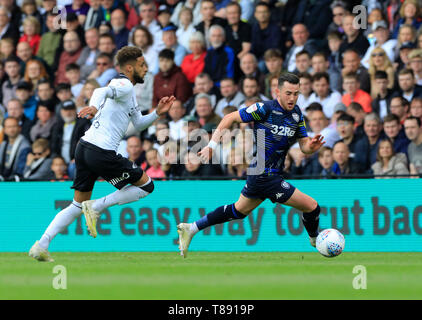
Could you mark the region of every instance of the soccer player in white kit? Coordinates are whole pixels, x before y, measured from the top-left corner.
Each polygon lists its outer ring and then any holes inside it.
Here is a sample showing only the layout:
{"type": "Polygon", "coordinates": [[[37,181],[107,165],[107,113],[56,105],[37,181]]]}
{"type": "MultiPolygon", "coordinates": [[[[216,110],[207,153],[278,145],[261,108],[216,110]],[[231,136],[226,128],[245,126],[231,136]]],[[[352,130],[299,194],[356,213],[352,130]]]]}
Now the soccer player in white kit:
{"type": "Polygon", "coordinates": [[[67,207],[58,213],[45,231],[40,240],[35,242],[28,255],[39,261],[53,261],[48,250],[50,243],[56,235],[68,226],[83,213],[91,236],[96,237],[96,222],[101,212],[112,205],[129,203],[145,197],[153,191],[154,187],[153,182],[143,170],[127,159],[116,153],[118,147],[131,121],[137,130],[141,131],[147,128],[161,115],[169,111],[175,99],[174,96],[162,98],[155,111],[143,117],[136,101],[134,87],[135,83],[141,83],[148,69],[140,48],[127,46],[118,51],[116,57],[121,73],[118,77],[110,81],[109,85],[95,90],[90,101],[90,106],[85,107],[79,112],[79,117],[93,118],[92,124],[78,143],[75,153],[76,175],[72,188],[75,189],[73,202],[67,207]],[[117,191],[97,200],[90,200],[94,184],[98,177],[102,177],[118,189],[117,191]]]}

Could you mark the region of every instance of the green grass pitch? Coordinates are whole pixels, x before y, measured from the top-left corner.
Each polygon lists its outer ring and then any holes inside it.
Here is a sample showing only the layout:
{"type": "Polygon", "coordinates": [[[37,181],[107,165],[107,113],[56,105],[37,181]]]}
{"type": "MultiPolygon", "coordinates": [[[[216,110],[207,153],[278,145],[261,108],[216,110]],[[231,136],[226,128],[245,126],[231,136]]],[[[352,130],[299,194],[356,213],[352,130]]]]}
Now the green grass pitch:
{"type": "Polygon", "coordinates": [[[191,252],[187,259],[183,259],[175,253],[114,253],[53,253],[54,263],[42,263],[32,260],[24,253],[0,253],[0,299],[175,299],[179,300],[192,299],[318,299],[422,299],[422,253],[352,253],[346,252],[334,259],[325,258],[316,253],[225,253],[191,252]],[[357,265],[366,266],[367,276],[367,290],[353,290],[353,268],[357,265]],[[57,265],[65,266],[67,273],[67,290],[57,290],[53,288],[53,268],[57,265]]]}

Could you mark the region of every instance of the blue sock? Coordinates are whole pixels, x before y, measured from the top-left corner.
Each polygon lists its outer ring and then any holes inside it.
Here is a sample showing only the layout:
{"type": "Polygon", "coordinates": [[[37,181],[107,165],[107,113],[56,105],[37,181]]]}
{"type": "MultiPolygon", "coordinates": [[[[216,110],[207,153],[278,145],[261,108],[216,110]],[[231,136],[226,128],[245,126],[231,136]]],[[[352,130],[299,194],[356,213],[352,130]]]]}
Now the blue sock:
{"type": "Polygon", "coordinates": [[[218,224],[237,219],[243,219],[247,216],[237,211],[233,203],[232,205],[227,205],[219,207],[212,212],[203,217],[195,222],[199,230],[202,230],[208,227],[213,225],[218,224]]]}
{"type": "Polygon", "coordinates": [[[303,223],[310,237],[314,237],[318,236],[319,214],[320,216],[320,207],[318,204],[317,206],[312,212],[306,213],[304,211],[302,218],[303,223]]]}

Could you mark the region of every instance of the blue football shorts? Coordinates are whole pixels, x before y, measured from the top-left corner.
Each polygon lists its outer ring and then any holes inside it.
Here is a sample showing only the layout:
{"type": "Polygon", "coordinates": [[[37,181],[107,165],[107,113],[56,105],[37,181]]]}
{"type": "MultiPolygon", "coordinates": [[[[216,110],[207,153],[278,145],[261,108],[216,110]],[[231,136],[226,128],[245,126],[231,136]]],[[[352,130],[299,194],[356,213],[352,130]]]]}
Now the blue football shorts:
{"type": "Polygon", "coordinates": [[[245,197],[255,199],[263,199],[261,200],[270,199],[274,203],[284,203],[290,199],[294,192],[296,188],[292,185],[284,180],[281,175],[247,175],[247,181],[244,187],[241,192],[245,197]]]}

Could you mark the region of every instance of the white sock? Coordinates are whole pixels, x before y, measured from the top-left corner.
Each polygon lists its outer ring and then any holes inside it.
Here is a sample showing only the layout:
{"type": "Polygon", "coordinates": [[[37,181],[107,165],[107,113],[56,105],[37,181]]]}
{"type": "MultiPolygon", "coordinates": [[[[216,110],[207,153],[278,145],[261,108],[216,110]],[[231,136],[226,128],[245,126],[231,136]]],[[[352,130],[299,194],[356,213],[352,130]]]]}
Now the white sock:
{"type": "Polygon", "coordinates": [[[48,249],[50,243],[58,233],[65,229],[68,226],[77,218],[81,215],[82,211],[81,208],[81,204],[73,200],[73,202],[67,207],[59,212],[47,228],[45,232],[39,241],[39,245],[44,249],[48,249]]]}
{"type": "Polygon", "coordinates": [[[199,233],[199,230],[195,222],[193,222],[192,224],[191,222],[190,231],[191,233],[196,234],[198,231],[199,233]]]}
{"type": "MultiPolygon", "coordinates": [[[[132,202],[140,199],[146,197],[149,193],[137,186],[129,185],[123,188],[95,201],[92,206],[94,210],[100,212],[111,206],[118,204],[123,204],[132,202]]],[[[152,180],[150,178],[147,183],[141,186],[144,186],[152,180]]]]}

